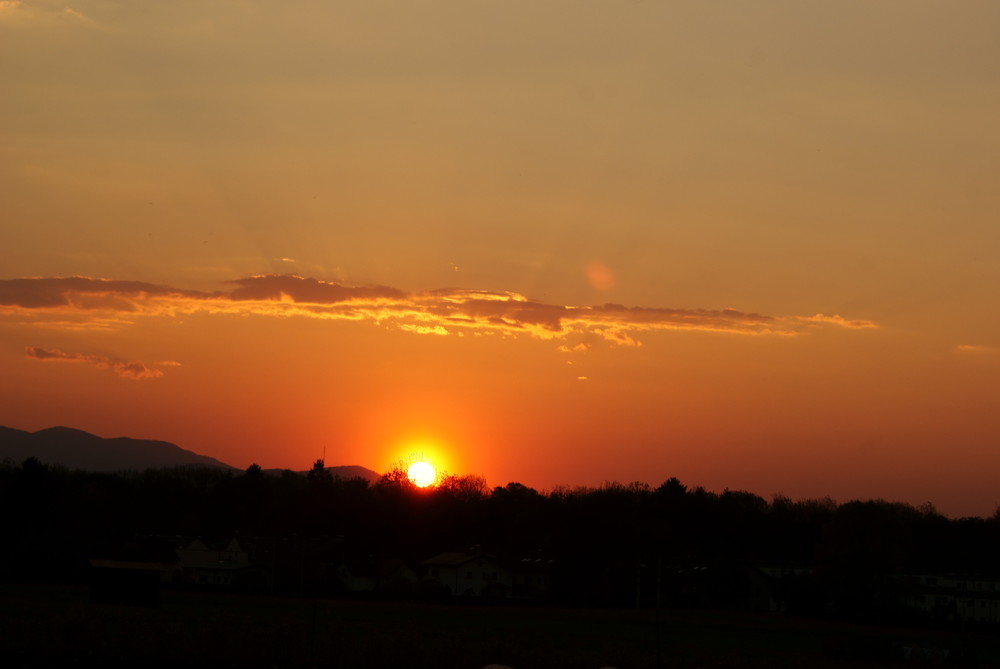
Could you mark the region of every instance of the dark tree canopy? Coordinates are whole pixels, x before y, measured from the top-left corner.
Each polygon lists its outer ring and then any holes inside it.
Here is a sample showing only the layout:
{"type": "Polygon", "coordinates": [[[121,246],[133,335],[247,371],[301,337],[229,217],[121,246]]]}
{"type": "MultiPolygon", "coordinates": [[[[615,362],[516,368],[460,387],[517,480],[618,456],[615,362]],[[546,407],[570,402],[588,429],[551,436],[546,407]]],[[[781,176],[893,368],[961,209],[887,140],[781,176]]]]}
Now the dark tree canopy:
{"type": "Polygon", "coordinates": [[[545,558],[555,564],[553,597],[577,603],[626,605],[650,601],[654,564],[664,573],[681,574],[692,569],[723,569],[724,565],[770,565],[807,570],[815,576],[794,601],[801,609],[845,616],[847,612],[882,610],[893,592],[886,579],[899,573],[996,573],[1000,564],[1000,516],[948,520],[933,509],[877,500],[836,503],[828,499],[797,501],[778,496],[769,501],[747,491],[731,490],[716,493],[669,478],[658,486],[609,482],[597,488],[563,488],[541,492],[514,481],[490,489],[480,475],[445,476],[435,488],[416,489],[401,466],[389,470],[377,483],[334,478],[320,459],[303,475],[291,472],[267,473],[254,463],[242,474],[202,469],[168,469],[102,474],[51,467],[31,458],[19,464],[0,463],[0,503],[12,512],[6,532],[10,549],[0,556],[0,576],[60,573],[66,578],[80,577],[88,556],[100,546],[146,536],[238,537],[280,551],[282,546],[316,545],[294,567],[306,574],[306,561],[315,559],[317,574],[341,556],[358,555],[404,560],[414,564],[443,551],[478,551],[512,561],[545,558]]]}

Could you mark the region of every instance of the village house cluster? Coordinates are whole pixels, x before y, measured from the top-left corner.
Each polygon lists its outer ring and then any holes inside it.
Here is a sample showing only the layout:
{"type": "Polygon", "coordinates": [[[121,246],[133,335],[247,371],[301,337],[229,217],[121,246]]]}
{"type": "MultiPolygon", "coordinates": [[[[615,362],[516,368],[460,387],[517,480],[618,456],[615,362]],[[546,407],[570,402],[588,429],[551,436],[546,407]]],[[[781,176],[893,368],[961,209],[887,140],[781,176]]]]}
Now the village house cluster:
{"type": "MultiPolygon", "coordinates": [[[[155,605],[161,587],[306,596],[405,598],[409,597],[474,598],[485,601],[514,600],[543,602],[552,599],[554,579],[559,577],[559,563],[540,554],[505,559],[473,548],[463,551],[444,551],[416,561],[352,553],[335,539],[299,538],[231,538],[211,542],[199,537],[150,537],[90,559],[94,599],[155,605]]],[[[610,563],[603,575],[593,574],[594,578],[636,588],[634,604],[690,608],[736,609],[778,613],[788,612],[791,599],[815,576],[813,568],[747,564],[736,561],[678,567],[625,559],[610,563]],[[639,586],[643,579],[656,579],[657,602],[640,597],[639,586]]],[[[1000,578],[951,574],[891,574],[898,609],[931,621],[985,625],[1000,625],[1000,578]]]]}

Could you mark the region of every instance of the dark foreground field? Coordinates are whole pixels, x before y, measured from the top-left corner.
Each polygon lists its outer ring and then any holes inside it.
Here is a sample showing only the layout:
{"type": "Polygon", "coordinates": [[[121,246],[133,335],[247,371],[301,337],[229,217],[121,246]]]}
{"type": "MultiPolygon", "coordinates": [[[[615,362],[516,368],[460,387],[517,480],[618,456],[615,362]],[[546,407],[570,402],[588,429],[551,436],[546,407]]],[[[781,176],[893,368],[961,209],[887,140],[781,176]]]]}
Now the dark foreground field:
{"type": "Polygon", "coordinates": [[[164,591],[157,609],[90,603],[88,587],[0,585],[0,666],[15,668],[84,663],[116,666],[177,667],[287,667],[350,668],[375,667],[476,669],[495,662],[521,669],[597,668],[606,666],[641,669],[659,666],[668,668],[877,667],[919,664],[983,667],[1000,666],[1000,652],[996,636],[874,628],[761,615],[714,612],[663,611],[658,620],[655,611],[580,610],[447,604],[362,602],[251,597],[164,591]],[[903,660],[905,647],[912,647],[910,663],[903,660]]]}

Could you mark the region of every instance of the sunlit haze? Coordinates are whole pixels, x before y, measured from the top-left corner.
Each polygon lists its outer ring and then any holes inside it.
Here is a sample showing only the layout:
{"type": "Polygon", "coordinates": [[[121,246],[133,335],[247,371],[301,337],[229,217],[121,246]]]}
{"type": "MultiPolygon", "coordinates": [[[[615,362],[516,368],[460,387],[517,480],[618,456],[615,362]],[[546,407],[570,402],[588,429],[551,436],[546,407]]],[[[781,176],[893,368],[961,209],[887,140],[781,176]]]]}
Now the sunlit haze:
{"type": "Polygon", "coordinates": [[[413,450],[425,451],[439,472],[483,476],[492,487],[514,481],[538,488],[678,478],[688,485],[792,497],[930,502],[947,515],[990,515],[1000,502],[1000,225],[1000,82],[1000,4],[994,1],[754,2],[505,1],[145,2],[2,0],[0,9],[0,424],[30,431],[63,424],[102,435],[166,440],[238,467],[307,469],[322,452],[328,465],[362,465],[381,472],[413,450]]]}

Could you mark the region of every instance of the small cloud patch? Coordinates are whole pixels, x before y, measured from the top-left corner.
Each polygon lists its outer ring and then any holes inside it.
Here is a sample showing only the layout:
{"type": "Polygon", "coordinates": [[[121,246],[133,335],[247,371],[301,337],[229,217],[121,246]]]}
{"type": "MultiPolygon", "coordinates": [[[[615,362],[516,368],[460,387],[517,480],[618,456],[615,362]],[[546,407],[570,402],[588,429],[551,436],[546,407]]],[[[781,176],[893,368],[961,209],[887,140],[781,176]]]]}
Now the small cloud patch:
{"type": "MultiPolygon", "coordinates": [[[[120,377],[131,380],[139,380],[163,377],[163,371],[137,360],[129,361],[124,361],[101,355],[67,352],[54,348],[50,349],[36,346],[27,346],[25,350],[26,356],[30,358],[43,361],[74,362],[85,363],[103,369],[111,370],[120,377]]],[[[180,363],[166,363],[176,365],[180,363]]]]}

